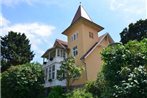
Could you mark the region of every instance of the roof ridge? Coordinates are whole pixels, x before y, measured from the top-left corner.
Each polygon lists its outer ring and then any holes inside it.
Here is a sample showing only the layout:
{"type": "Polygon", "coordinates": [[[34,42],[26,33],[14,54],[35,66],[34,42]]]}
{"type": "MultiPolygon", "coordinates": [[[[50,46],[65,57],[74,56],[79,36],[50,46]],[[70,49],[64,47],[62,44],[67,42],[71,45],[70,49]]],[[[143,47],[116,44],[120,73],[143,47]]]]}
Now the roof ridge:
{"type": "Polygon", "coordinates": [[[80,4],[73,19],[71,24],[72,24],[77,21],[80,17],[82,17],[90,21],[92,21],[92,20],[82,5],[80,4]]]}
{"type": "Polygon", "coordinates": [[[66,41],[60,39],[56,39],[56,41],[58,41],[62,42],[67,43],[66,41]]]}

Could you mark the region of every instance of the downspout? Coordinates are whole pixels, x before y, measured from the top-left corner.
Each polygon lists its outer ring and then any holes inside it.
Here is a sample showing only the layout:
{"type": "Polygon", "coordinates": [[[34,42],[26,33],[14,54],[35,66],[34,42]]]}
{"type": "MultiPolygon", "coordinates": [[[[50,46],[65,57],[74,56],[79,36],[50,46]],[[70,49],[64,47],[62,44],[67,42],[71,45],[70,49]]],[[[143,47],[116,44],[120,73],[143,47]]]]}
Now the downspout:
{"type": "Polygon", "coordinates": [[[86,62],[85,64],[84,59],[82,59],[82,61],[84,65],[85,69],[86,81],[88,81],[87,71],[86,62]]]}

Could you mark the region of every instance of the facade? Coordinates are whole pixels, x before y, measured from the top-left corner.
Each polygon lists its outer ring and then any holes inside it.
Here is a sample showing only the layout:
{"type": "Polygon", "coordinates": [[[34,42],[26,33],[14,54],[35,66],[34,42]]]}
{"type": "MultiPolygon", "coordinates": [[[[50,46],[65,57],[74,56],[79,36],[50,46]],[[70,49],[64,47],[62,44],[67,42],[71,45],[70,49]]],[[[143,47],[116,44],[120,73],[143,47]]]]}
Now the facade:
{"type": "Polygon", "coordinates": [[[44,58],[44,65],[43,66],[45,74],[45,87],[48,87],[58,85],[64,86],[66,85],[66,81],[60,81],[56,79],[57,70],[59,70],[61,65],[61,61],[62,61],[69,56],[74,56],[77,65],[82,66],[85,68],[85,71],[84,71],[79,79],[73,83],[74,86],[81,85],[89,81],[95,80],[97,76],[97,74],[101,69],[102,62],[100,52],[101,52],[103,48],[107,47],[109,44],[114,43],[114,42],[110,35],[107,33],[101,36],[98,35],[98,31],[99,32],[104,29],[103,27],[93,22],[89,16],[86,12],[84,8],[80,5],[74,17],[70,26],[64,31],[61,33],[67,36],[67,42],[62,41],[57,39],[54,44],[52,48],[48,49],[43,55],[42,57],[44,58]],[[46,62],[45,60],[46,58],[47,60],[46,62]],[[51,69],[49,68],[52,67],[51,69]],[[52,59],[53,57],[53,61],[52,59]]]}

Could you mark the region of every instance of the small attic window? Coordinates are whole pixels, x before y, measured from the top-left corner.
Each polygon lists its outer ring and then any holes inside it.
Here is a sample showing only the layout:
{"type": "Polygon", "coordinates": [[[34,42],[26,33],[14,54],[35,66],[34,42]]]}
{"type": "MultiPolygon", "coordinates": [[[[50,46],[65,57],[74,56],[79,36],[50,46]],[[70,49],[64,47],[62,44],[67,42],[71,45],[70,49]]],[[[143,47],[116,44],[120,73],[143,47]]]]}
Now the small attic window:
{"type": "Polygon", "coordinates": [[[93,33],[91,32],[89,32],[89,36],[90,38],[94,38],[93,33]]]}

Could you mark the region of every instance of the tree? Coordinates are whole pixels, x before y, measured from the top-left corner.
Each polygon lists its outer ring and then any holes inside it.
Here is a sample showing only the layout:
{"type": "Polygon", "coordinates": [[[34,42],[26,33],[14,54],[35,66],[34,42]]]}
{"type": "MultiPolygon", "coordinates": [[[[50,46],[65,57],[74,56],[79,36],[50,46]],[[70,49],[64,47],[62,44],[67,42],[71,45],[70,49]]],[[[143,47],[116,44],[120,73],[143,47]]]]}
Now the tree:
{"type": "Polygon", "coordinates": [[[124,44],[125,44],[131,40],[138,40],[139,41],[143,39],[143,38],[147,38],[147,19],[143,20],[140,20],[133,24],[134,23],[129,24],[129,27],[124,29],[120,34],[121,38],[121,42],[124,44]]]}
{"type": "Polygon", "coordinates": [[[75,59],[72,57],[67,58],[64,62],[63,60],[61,67],[60,65],[60,70],[58,70],[57,75],[58,73],[57,78],[60,80],[64,80],[65,78],[66,81],[66,85],[68,91],[69,89],[69,88],[74,81],[78,79],[79,79],[80,75],[81,76],[83,68],[81,67],[77,67],[79,66],[75,64],[75,59]]]}
{"type": "Polygon", "coordinates": [[[13,66],[6,71],[2,73],[1,82],[2,86],[1,84],[2,92],[2,98],[41,98],[42,94],[43,94],[43,90],[44,88],[42,84],[44,83],[43,80],[44,80],[43,75],[43,73],[41,65],[37,63],[29,63],[25,64],[16,66],[13,66]]]}
{"type": "Polygon", "coordinates": [[[81,88],[82,89],[76,89],[71,92],[72,93],[67,93],[66,96],[66,98],[94,98],[91,93],[87,92],[86,90],[81,88]]]}
{"type": "Polygon", "coordinates": [[[23,34],[11,31],[8,33],[9,34],[1,38],[1,56],[2,60],[1,62],[2,66],[1,70],[2,72],[8,69],[10,66],[15,65],[23,64],[28,63],[33,59],[34,55],[32,51],[31,50],[31,44],[30,46],[29,41],[24,33],[23,34]]]}
{"type": "MultiPolygon", "coordinates": [[[[146,98],[147,96],[146,92],[147,92],[147,70],[147,39],[145,39],[139,42],[137,41],[131,41],[124,45],[120,44],[112,45],[106,48],[102,53],[102,58],[104,62],[102,71],[104,76],[105,81],[108,83],[107,87],[113,89],[106,93],[110,93],[111,97],[110,98],[146,98]]],[[[107,96],[107,97],[108,98],[110,97],[107,96]]]]}
{"type": "MultiPolygon", "coordinates": [[[[116,85],[114,86],[116,90],[115,91],[114,96],[117,98],[147,98],[147,92],[146,94],[147,90],[147,70],[143,67],[145,66],[138,66],[140,67],[136,67],[127,75],[127,79],[125,79],[122,81],[121,81],[119,85],[116,85]]],[[[128,70],[130,70],[129,67],[128,70]]]]}

